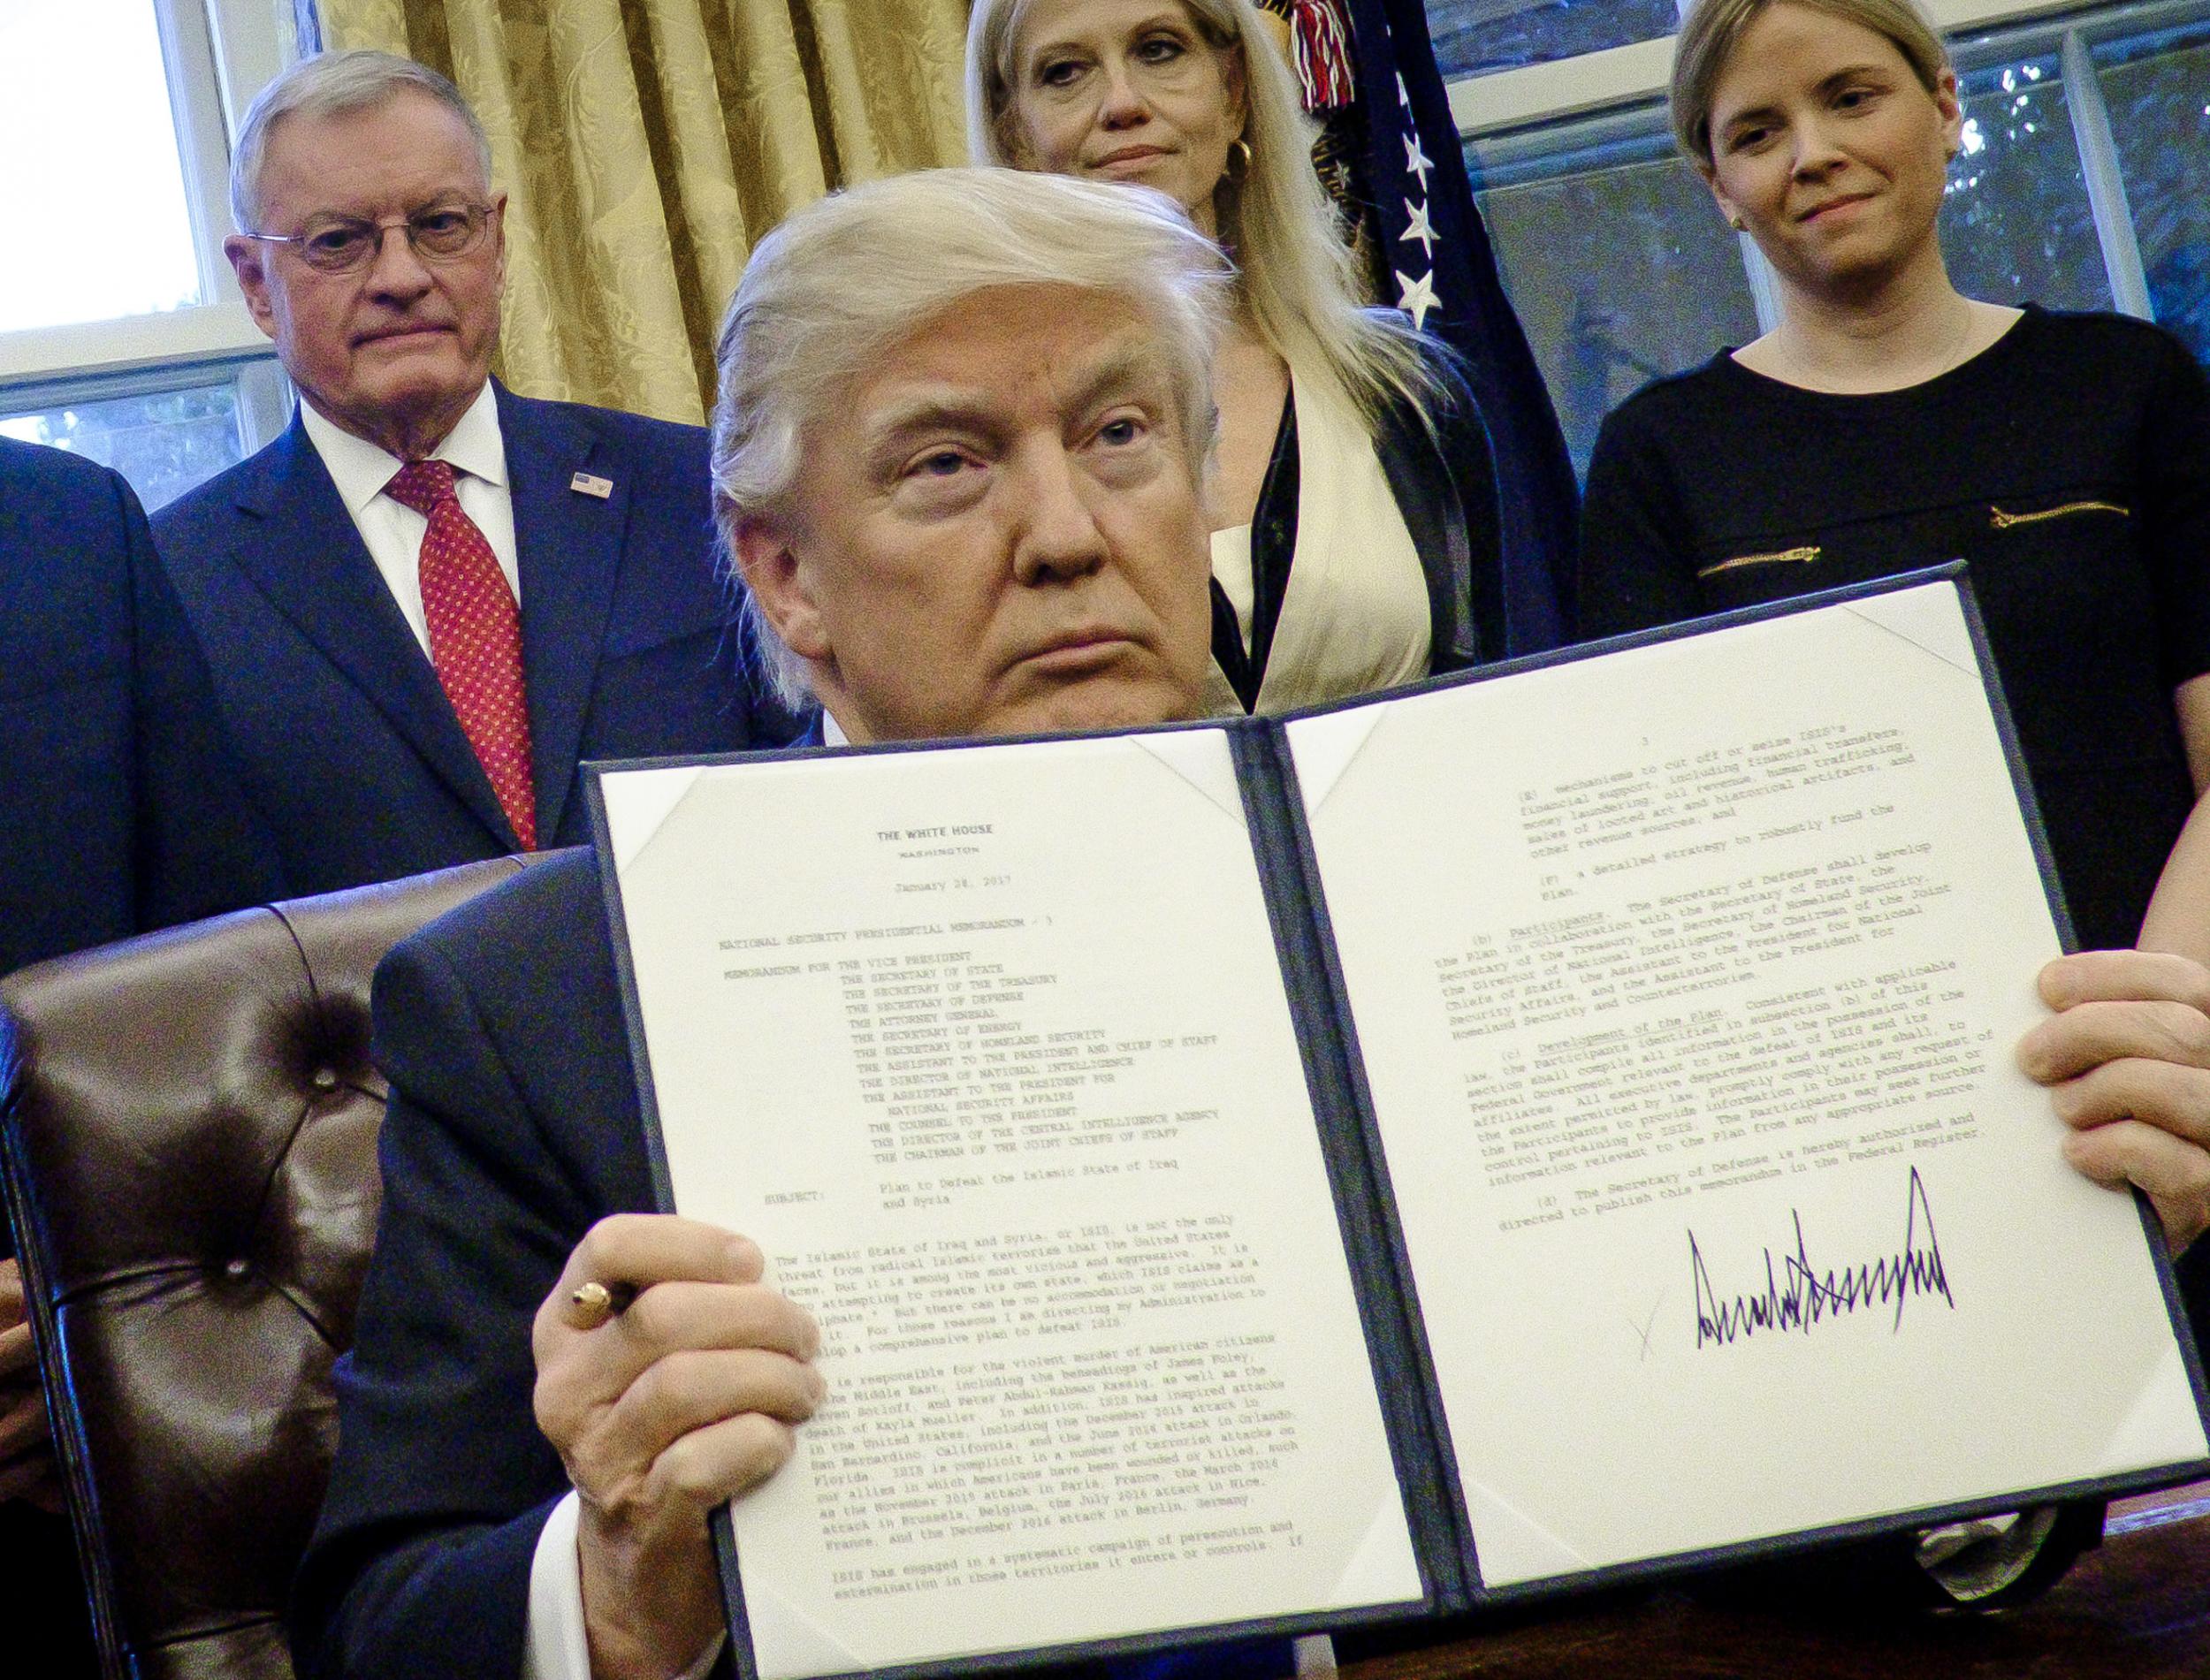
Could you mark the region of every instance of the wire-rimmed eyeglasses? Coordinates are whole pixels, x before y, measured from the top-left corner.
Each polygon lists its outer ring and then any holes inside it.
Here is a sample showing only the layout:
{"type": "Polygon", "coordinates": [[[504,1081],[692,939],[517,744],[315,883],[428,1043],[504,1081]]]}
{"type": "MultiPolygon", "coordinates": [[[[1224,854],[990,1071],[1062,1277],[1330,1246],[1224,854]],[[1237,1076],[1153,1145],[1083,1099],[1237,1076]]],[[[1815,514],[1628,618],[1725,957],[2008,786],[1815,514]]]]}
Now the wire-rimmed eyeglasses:
{"type": "Polygon", "coordinates": [[[475,203],[450,202],[428,206],[406,217],[379,222],[333,215],[316,215],[295,236],[249,232],[243,237],[294,247],[301,259],[319,271],[333,274],[352,273],[370,265],[380,256],[385,234],[392,229],[403,229],[415,256],[428,263],[451,262],[468,256],[481,245],[499,207],[475,203]]]}

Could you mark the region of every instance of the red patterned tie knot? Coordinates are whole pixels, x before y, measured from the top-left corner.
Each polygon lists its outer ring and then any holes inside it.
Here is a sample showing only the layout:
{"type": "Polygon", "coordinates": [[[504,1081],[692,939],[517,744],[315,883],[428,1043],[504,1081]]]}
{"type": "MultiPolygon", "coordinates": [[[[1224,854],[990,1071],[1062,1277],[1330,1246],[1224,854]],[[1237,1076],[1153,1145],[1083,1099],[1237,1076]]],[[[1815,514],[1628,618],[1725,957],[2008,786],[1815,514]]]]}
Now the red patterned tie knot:
{"type": "Polygon", "coordinates": [[[456,500],[454,469],[449,462],[439,460],[417,460],[406,463],[386,485],[385,493],[397,502],[428,519],[441,503],[456,500]]]}
{"type": "Polygon", "coordinates": [[[432,665],[522,850],[537,849],[531,755],[519,616],[513,591],[488,541],[457,499],[453,467],[441,460],[408,462],[388,483],[384,493],[424,517],[427,524],[417,562],[432,665]]]}

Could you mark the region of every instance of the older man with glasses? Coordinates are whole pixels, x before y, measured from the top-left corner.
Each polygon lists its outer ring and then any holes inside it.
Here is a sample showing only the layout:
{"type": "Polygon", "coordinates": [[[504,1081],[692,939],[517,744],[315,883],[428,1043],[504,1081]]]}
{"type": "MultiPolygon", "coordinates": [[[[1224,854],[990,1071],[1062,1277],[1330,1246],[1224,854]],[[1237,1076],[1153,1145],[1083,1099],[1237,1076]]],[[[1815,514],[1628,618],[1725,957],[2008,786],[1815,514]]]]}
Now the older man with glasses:
{"type": "Polygon", "coordinates": [[[385,53],[347,52],[309,59],[277,79],[248,111],[233,154],[230,258],[255,319],[271,338],[301,400],[294,423],[277,443],[163,512],[155,534],[207,658],[253,799],[278,845],[289,891],[316,892],[584,838],[576,765],[583,758],[743,748],[788,726],[773,708],[753,708],[711,559],[705,433],[604,410],[517,399],[489,376],[500,323],[506,196],[492,187],[484,131],[451,82],[426,67],[385,53]]]}

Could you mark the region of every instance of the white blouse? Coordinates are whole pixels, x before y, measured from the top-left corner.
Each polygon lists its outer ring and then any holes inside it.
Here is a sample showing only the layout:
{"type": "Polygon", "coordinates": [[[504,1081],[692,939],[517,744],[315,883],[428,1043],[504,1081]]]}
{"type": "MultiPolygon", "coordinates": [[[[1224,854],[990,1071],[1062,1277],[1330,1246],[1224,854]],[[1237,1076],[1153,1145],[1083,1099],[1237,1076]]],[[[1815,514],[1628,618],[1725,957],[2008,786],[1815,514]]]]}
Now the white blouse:
{"type": "MultiPolygon", "coordinates": [[[[1392,686],[1427,675],[1430,661],[1431,611],[1425,574],[1368,432],[1353,407],[1330,386],[1300,380],[1292,369],[1292,387],[1297,413],[1299,483],[1295,554],[1254,710],[1271,713],[1392,686]]],[[[1216,531],[1212,536],[1213,571],[1236,612],[1246,650],[1251,647],[1254,589],[1251,527],[1247,524],[1216,531]]],[[[1240,711],[1226,677],[1215,663],[1210,680],[1215,711],[1240,711]]]]}

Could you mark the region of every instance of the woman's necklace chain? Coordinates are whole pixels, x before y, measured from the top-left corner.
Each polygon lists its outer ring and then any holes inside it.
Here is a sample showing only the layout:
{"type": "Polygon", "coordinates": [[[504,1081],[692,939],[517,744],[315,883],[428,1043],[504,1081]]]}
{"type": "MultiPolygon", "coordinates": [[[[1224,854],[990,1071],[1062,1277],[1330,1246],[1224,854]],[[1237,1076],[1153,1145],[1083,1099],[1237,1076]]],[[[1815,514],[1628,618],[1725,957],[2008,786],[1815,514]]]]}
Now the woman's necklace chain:
{"type": "MultiPolygon", "coordinates": [[[[1959,313],[1956,325],[1944,343],[1937,357],[1925,369],[1910,378],[1880,388],[1884,390],[1909,389],[1925,383],[1953,369],[1963,361],[1975,322],[1975,312],[1969,298],[1958,297],[1959,313]]],[[[1772,347],[1784,369],[1795,376],[1791,382],[1833,394],[1838,391],[1830,376],[1809,365],[1796,355],[1776,332],[1772,347]]]]}

